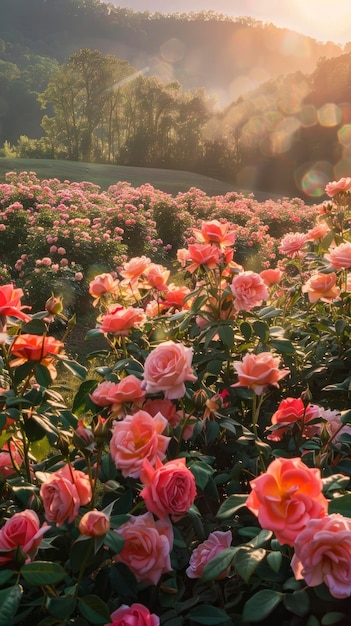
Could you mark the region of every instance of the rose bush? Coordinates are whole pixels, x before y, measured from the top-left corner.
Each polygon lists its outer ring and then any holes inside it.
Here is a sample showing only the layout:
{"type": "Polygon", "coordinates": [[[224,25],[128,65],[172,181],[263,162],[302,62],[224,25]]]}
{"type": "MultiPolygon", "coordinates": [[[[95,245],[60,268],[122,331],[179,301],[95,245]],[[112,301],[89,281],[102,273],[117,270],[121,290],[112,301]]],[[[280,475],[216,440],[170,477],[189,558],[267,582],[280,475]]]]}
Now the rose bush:
{"type": "Polygon", "coordinates": [[[5,267],[0,285],[0,513],[0,624],[51,626],[124,624],[150,626],[284,624],[295,626],[350,622],[351,415],[349,404],[351,360],[351,286],[349,263],[351,189],[347,180],[326,187],[330,200],[317,207],[306,207],[298,200],[262,203],[234,194],[210,199],[196,189],[167,200],[179,223],[184,215],[185,233],[173,233],[180,249],[171,251],[158,235],[155,216],[166,233],[164,215],[165,197],[148,186],[135,190],[121,183],[102,195],[88,184],[39,183],[32,174],[12,175],[0,187],[1,219],[8,238],[12,283],[5,267]],[[91,326],[84,337],[85,359],[75,358],[67,340],[75,331],[74,306],[87,301],[91,326]],[[44,297],[44,287],[58,274],[80,292],[80,303],[54,279],[44,297]],[[16,219],[26,225],[20,250],[14,239],[16,219]],[[42,306],[35,306],[33,286],[39,287],[42,306]]]}

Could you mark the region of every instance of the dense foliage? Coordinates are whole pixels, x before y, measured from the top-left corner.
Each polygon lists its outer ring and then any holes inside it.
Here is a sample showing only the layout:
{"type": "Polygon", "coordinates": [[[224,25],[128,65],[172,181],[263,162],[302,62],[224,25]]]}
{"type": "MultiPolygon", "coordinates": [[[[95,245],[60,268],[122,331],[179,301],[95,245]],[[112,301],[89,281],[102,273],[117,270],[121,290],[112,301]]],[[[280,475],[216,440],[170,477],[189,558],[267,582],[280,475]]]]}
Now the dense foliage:
{"type": "MultiPolygon", "coordinates": [[[[218,626],[282,623],[292,625],[349,624],[351,587],[350,342],[350,289],[351,245],[349,228],[351,177],[327,185],[330,201],[308,211],[296,201],[260,205],[250,198],[208,198],[194,189],[173,201],[193,220],[174,256],[177,264],[174,272],[156,260],[163,245],[122,257],[113,271],[95,272],[87,284],[95,319],[85,341],[98,340],[100,346],[89,355],[89,370],[65,352],[65,342],[75,322],[65,316],[65,303],[56,290],[39,311],[24,304],[24,291],[6,277],[0,286],[1,354],[0,426],[1,432],[0,624],[79,625],[176,626],[206,624],[218,626]],[[285,214],[292,221],[276,242],[263,230],[259,253],[266,269],[249,269],[245,257],[263,216],[269,214],[274,226],[273,207],[281,221],[285,214]],[[253,204],[257,213],[256,230],[246,230],[247,244],[239,261],[240,217],[246,219],[253,204]],[[63,336],[56,334],[59,319],[65,328],[63,336]],[[219,204],[229,214],[214,216],[219,204]],[[271,257],[264,261],[264,249],[271,248],[271,257]]],[[[131,216],[131,197],[140,200],[135,215],[143,213],[148,190],[150,217],[166,198],[151,188],[135,189],[119,185],[103,197],[88,185],[63,185],[57,181],[34,181],[31,174],[9,175],[9,182],[1,186],[4,233],[12,218],[10,234],[15,232],[15,216],[26,221],[21,233],[33,230],[32,214],[43,212],[43,225],[52,212],[63,219],[42,227],[42,240],[67,226],[71,242],[89,212],[99,220],[98,206],[109,200],[105,215],[124,214],[119,202],[128,192],[131,216]],[[56,192],[60,203],[75,204],[76,221],[57,203],[56,192]]]]}

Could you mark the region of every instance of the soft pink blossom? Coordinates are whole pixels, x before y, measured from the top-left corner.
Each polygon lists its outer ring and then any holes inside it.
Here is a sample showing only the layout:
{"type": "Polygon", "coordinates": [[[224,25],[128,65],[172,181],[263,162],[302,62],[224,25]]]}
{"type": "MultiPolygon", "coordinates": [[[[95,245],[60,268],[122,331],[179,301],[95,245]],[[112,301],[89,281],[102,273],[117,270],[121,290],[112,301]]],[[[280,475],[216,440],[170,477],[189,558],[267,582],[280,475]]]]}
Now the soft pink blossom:
{"type": "Polygon", "coordinates": [[[234,307],[236,311],[250,311],[255,307],[261,305],[263,301],[268,299],[269,295],[266,285],[260,275],[252,271],[244,271],[233,278],[230,288],[234,296],[234,307]]]}

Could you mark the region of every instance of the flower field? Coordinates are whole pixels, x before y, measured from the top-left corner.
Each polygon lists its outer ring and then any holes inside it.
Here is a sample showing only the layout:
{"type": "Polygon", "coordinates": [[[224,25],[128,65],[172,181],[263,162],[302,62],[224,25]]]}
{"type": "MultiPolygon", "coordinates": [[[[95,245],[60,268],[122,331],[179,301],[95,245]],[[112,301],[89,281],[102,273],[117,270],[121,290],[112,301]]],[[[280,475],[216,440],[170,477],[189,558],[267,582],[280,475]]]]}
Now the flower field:
{"type": "Polygon", "coordinates": [[[351,617],[351,415],[350,404],[351,364],[351,177],[327,184],[328,202],[308,208],[300,199],[261,202],[237,194],[209,197],[195,188],[172,197],[147,185],[135,189],[122,182],[103,192],[93,184],[38,180],[33,172],[10,173],[0,188],[0,237],[2,256],[0,291],[1,353],[0,388],[0,565],[0,625],[154,626],[284,624],[291,626],[347,625],[351,617]],[[66,343],[77,321],[88,312],[92,323],[83,342],[93,345],[85,364],[70,354],[66,343]]]}

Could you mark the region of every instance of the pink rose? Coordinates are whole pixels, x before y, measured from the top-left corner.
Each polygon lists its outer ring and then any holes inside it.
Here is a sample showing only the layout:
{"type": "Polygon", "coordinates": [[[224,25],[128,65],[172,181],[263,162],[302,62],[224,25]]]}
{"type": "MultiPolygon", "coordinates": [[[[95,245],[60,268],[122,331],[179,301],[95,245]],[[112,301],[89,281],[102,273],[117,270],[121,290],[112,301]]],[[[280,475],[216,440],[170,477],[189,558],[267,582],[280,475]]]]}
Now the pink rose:
{"type": "Polygon", "coordinates": [[[200,267],[200,266],[204,266],[209,269],[215,269],[219,265],[221,256],[219,248],[214,244],[190,244],[188,248],[188,258],[192,263],[187,267],[187,271],[192,273],[200,267]]]}
{"type": "Polygon", "coordinates": [[[315,241],[324,238],[327,233],[331,231],[328,225],[325,221],[323,221],[319,223],[314,227],[308,231],[306,236],[308,241],[315,241]]]}
{"type": "Polygon", "coordinates": [[[110,311],[103,315],[100,327],[101,332],[106,333],[110,333],[116,336],[127,336],[131,328],[136,328],[141,326],[146,320],[146,316],[143,309],[130,306],[126,308],[118,306],[113,306],[110,311]]]}
{"type": "Polygon", "coordinates": [[[91,510],[84,514],[81,519],[79,523],[79,530],[81,534],[92,537],[98,537],[103,536],[107,533],[110,528],[110,523],[109,519],[103,511],[91,510]]]}
{"type": "Polygon", "coordinates": [[[130,606],[122,605],[111,615],[112,623],[105,625],[108,626],[159,626],[160,622],[160,618],[154,613],[151,614],[147,608],[143,604],[135,603],[130,606]]]}
{"type": "Polygon", "coordinates": [[[331,302],[339,298],[340,292],[340,288],[336,286],[337,275],[333,272],[328,274],[318,273],[313,274],[302,287],[302,293],[307,293],[309,301],[313,303],[319,300],[323,302],[331,302]]]}
{"type": "Polygon", "coordinates": [[[283,271],[278,268],[269,268],[260,272],[260,275],[265,284],[268,286],[279,283],[283,275],[283,271]]]}
{"type": "Polygon", "coordinates": [[[325,188],[325,192],[329,197],[333,197],[338,194],[344,192],[348,192],[351,188],[351,178],[349,177],[345,177],[347,178],[342,178],[337,181],[333,181],[327,184],[325,188]]]}
{"type": "Polygon", "coordinates": [[[168,290],[164,296],[162,302],[162,307],[167,308],[186,309],[190,308],[190,299],[184,302],[184,298],[188,296],[191,293],[189,288],[186,286],[181,286],[175,285],[171,283],[168,288],[168,290]]]}
{"type": "Polygon", "coordinates": [[[151,287],[159,291],[167,291],[168,287],[167,286],[167,282],[169,278],[170,274],[170,270],[167,269],[161,265],[153,263],[151,263],[148,268],[146,273],[146,277],[148,282],[151,287]]]}
{"type": "Polygon", "coordinates": [[[146,400],[143,406],[143,410],[147,411],[151,416],[155,416],[159,412],[166,418],[169,424],[172,428],[176,428],[179,424],[182,418],[182,413],[177,411],[177,407],[171,400],[158,398],[152,399],[150,398],[146,400]]]}
{"type": "Polygon", "coordinates": [[[233,278],[233,280],[230,286],[232,292],[235,297],[234,302],[234,307],[236,311],[249,311],[253,308],[262,304],[263,300],[268,299],[269,295],[266,284],[265,283],[259,274],[251,271],[244,271],[233,278]]]}
{"type": "Polygon", "coordinates": [[[165,398],[172,399],[177,399],[185,396],[185,381],[196,381],[197,377],[195,376],[191,367],[193,352],[192,348],[187,348],[182,344],[171,341],[167,341],[158,345],[148,356],[145,361],[144,368],[144,377],[146,393],[155,393],[163,391],[165,398]]]}
{"type": "Polygon", "coordinates": [[[138,278],[146,271],[150,264],[151,260],[144,256],[139,257],[134,257],[124,264],[123,268],[120,273],[126,281],[133,283],[137,282],[138,278]]]}
{"type": "Polygon", "coordinates": [[[291,565],[296,579],[304,579],[309,587],[316,587],[324,582],[333,597],[341,599],[351,597],[351,520],[339,514],[331,514],[318,519],[310,519],[303,530],[296,536],[294,545],[295,553],[291,561],[291,565]]]}
{"type": "Polygon", "coordinates": [[[284,236],[283,237],[278,248],[280,254],[288,256],[292,258],[299,256],[307,240],[307,235],[299,232],[289,233],[284,236]]]}
{"type": "Polygon", "coordinates": [[[258,395],[262,394],[265,388],[270,385],[278,388],[278,381],[288,375],[290,371],[288,368],[281,370],[277,369],[280,363],[280,357],[273,357],[270,352],[263,352],[258,354],[246,353],[241,362],[233,362],[238,375],[238,382],[233,385],[233,387],[244,386],[251,388],[258,395]]]}
{"type": "Polygon", "coordinates": [[[110,381],[104,381],[99,384],[89,397],[95,405],[102,407],[110,406],[112,404],[112,400],[110,397],[113,393],[118,384],[110,381]]]}
{"type": "Polygon", "coordinates": [[[134,375],[131,374],[121,379],[121,381],[111,387],[108,396],[109,401],[113,404],[111,408],[114,411],[121,409],[124,403],[133,403],[140,407],[146,394],[145,390],[142,387],[142,381],[134,375]]]}
{"type": "Polygon", "coordinates": [[[20,319],[26,322],[30,320],[30,316],[23,312],[23,309],[29,309],[30,307],[21,305],[21,299],[24,294],[22,288],[15,288],[11,282],[10,284],[2,285],[0,287],[0,315],[5,317],[10,316],[20,319]]]}
{"type": "Polygon", "coordinates": [[[100,298],[107,293],[116,295],[119,291],[119,281],[114,279],[110,273],[104,273],[96,276],[89,284],[89,294],[95,298],[93,304],[95,307],[100,298]]]}
{"type": "Polygon", "coordinates": [[[50,527],[45,522],[41,527],[37,514],[31,510],[27,509],[22,512],[16,513],[7,521],[0,531],[0,552],[5,551],[10,551],[5,554],[0,555],[0,566],[5,566],[14,559],[16,549],[19,548],[26,554],[26,563],[30,562],[35,558],[44,533],[48,531],[50,527]]]}
{"type": "Polygon", "coordinates": [[[294,426],[298,426],[303,436],[311,437],[315,434],[321,432],[321,424],[316,424],[308,425],[308,422],[320,416],[320,411],[318,406],[309,404],[305,406],[301,398],[295,398],[289,397],[282,400],[276,412],[272,415],[271,422],[273,426],[280,425],[279,429],[275,430],[267,436],[267,439],[275,441],[281,441],[285,433],[291,433],[294,426]]]}
{"type": "Polygon", "coordinates": [[[329,253],[324,255],[324,258],[328,260],[331,268],[336,270],[347,269],[351,267],[351,243],[347,242],[348,243],[343,243],[331,249],[329,253]]]}
{"type": "MultiPolygon", "coordinates": [[[[18,448],[21,444],[20,441],[17,445],[11,440],[3,446],[0,453],[0,475],[6,478],[14,475],[16,472],[13,462],[17,465],[19,469],[22,465],[22,456],[18,448]]],[[[11,419],[11,424],[13,421],[11,419]]]]}
{"type": "Polygon", "coordinates": [[[70,523],[74,520],[78,513],[80,506],[88,504],[92,496],[91,487],[89,479],[82,471],[76,470],[69,465],[66,465],[50,475],[45,482],[41,485],[40,494],[43,500],[46,521],[56,523],[57,526],[61,526],[66,520],[70,523]]]}
{"type": "Polygon", "coordinates": [[[196,488],[194,475],[186,466],[186,462],[185,458],[178,458],[167,462],[163,465],[157,457],[155,470],[147,459],[143,461],[140,479],[145,485],[140,494],[145,502],[147,509],[163,520],[168,515],[172,515],[174,520],[180,519],[192,505],[196,496],[196,488]]]}
{"type": "Polygon", "coordinates": [[[153,417],[145,411],[139,410],[133,415],[127,415],[122,421],[114,423],[110,445],[110,454],[117,468],[121,470],[124,477],[130,476],[134,478],[139,478],[143,461],[144,459],[148,459],[153,465],[156,461],[156,458],[164,459],[165,455],[170,439],[162,434],[166,428],[168,424],[167,420],[159,413],[153,417]]]}
{"type": "Polygon", "coordinates": [[[163,573],[166,573],[172,570],[170,558],[170,554],[173,546],[173,528],[169,518],[155,521],[152,513],[148,512],[144,514],[136,516],[131,516],[129,520],[118,528],[118,534],[122,536],[124,540],[124,544],[122,549],[118,554],[113,557],[114,562],[121,562],[127,565],[138,581],[151,585],[157,585],[163,573]]]}
{"type": "Polygon", "coordinates": [[[216,243],[223,247],[234,245],[235,239],[235,233],[231,224],[228,222],[223,223],[217,220],[203,221],[200,229],[193,228],[193,233],[197,241],[201,243],[216,243]]]}
{"type": "Polygon", "coordinates": [[[256,515],[262,528],[274,532],[278,541],[282,544],[293,545],[297,536],[306,526],[310,519],[324,517],[328,510],[328,502],[322,493],[323,485],[319,469],[307,467],[300,458],[276,458],[268,467],[266,472],[250,482],[251,490],[245,505],[256,515]]]}
{"type": "MultiPolygon", "coordinates": [[[[186,569],[186,573],[189,578],[201,578],[204,569],[208,562],[225,549],[230,547],[232,539],[232,534],[230,530],[228,531],[215,531],[210,534],[207,540],[206,540],[196,547],[191,555],[188,568],[186,569]]],[[[223,578],[227,575],[227,571],[224,571],[218,578],[223,578]]]]}

